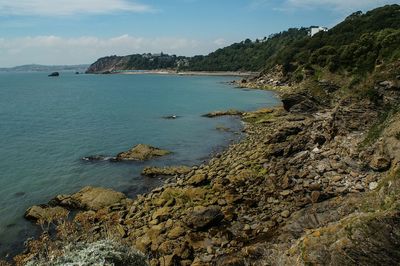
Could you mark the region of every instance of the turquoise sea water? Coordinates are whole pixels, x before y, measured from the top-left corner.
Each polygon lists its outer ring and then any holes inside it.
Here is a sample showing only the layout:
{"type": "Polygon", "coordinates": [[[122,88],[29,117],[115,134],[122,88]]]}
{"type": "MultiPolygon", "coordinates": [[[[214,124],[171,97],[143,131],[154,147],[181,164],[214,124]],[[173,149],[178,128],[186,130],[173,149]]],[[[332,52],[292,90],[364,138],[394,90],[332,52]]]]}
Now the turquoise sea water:
{"type": "Polygon", "coordinates": [[[233,77],[211,77],[144,75],[75,75],[71,73],[62,73],[59,78],[49,78],[46,73],[0,73],[0,255],[2,256],[20,246],[22,240],[34,234],[35,228],[22,218],[25,210],[31,205],[45,203],[58,194],[75,192],[86,185],[101,186],[113,188],[132,196],[145,192],[160,184],[161,180],[148,178],[140,176],[140,172],[145,165],[194,165],[202,163],[214,151],[228,145],[231,140],[238,138],[236,133],[216,131],[217,126],[225,126],[240,132],[241,124],[238,119],[230,117],[212,119],[200,117],[204,113],[232,108],[247,110],[278,104],[278,99],[270,92],[252,90],[248,91],[234,88],[226,83],[233,77]],[[170,150],[172,155],[143,163],[83,162],[80,158],[90,155],[113,155],[130,148],[139,143],[144,143],[170,150]],[[174,120],[165,120],[162,116],[177,115],[182,117],[174,120]]]}

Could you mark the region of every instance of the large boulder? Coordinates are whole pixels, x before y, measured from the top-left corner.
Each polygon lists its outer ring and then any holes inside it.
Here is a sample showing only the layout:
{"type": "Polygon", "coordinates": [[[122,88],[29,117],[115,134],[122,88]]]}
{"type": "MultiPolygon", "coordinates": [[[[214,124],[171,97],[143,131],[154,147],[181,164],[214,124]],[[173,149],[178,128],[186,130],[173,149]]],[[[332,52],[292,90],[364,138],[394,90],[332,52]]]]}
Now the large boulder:
{"type": "Polygon", "coordinates": [[[197,186],[203,185],[203,184],[207,183],[207,175],[205,174],[196,174],[192,176],[187,182],[188,185],[197,186]]]}
{"type": "Polygon", "coordinates": [[[70,195],[60,195],[56,197],[53,202],[58,205],[67,207],[71,209],[92,210],[98,210],[115,204],[120,203],[126,199],[126,197],[123,193],[119,192],[109,189],[99,187],[95,187],[87,186],[82,189],[78,192],[74,194],[70,195]]]}
{"type": "Polygon", "coordinates": [[[294,94],[286,94],[282,96],[282,100],[283,106],[286,111],[289,111],[295,113],[302,113],[313,112],[319,109],[319,104],[317,100],[313,97],[305,93],[296,93],[294,94]]]}
{"type": "Polygon", "coordinates": [[[167,155],[171,153],[171,152],[143,144],[138,144],[138,145],[128,151],[119,153],[116,157],[115,161],[141,161],[150,159],[154,157],[157,157],[167,155]]]}
{"type": "Polygon", "coordinates": [[[391,163],[390,159],[386,156],[378,155],[374,155],[371,160],[369,164],[371,168],[375,171],[385,171],[389,169],[391,165],[391,163]]]}
{"type": "Polygon", "coordinates": [[[47,205],[36,205],[27,209],[24,215],[25,219],[31,220],[35,222],[39,220],[44,221],[50,222],[58,219],[67,217],[69,212],[64,208],[59,206],[51,207],[47,205]]]}
{"type": "Polygon", "coordinates": [[[202,206],[198,206],[188,213],[188,216],[185,221],[186,225],[190,228],[197,231],[198,230],[203,230],[218,224],[224,217],[220,207],[218,206],[210,206],[206,207],[202,206]]]}

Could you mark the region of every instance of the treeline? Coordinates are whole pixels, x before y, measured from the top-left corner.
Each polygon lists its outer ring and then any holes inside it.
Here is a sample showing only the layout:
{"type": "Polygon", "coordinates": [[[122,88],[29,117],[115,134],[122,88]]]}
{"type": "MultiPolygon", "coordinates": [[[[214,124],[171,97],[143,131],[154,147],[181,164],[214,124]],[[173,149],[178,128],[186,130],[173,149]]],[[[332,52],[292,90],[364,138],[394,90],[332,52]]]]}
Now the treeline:
{"type": "Polygon", "coordinates": [[[252,41],[248,39],[239,43],[235,43],[227,47],[219,49],[212,53],[206,56],[195,56],[190,59],[188,66],[182,68],[182,70],[203,71],[259,71],[263,69],[267,63],[268,59],[276,53],[283,47],[289,46],[296,40],[306,37],[308,33],[308,28],[303,28],[299,29],[293,28],[286,31],[276,34],[270,36],[261,40],[252,41]]]}
{"type": "Polygon", "coordinates": [[[130,55],[128,60],[126,64],[126,69],[148,70],[161,69],[173,69],[177,68],[180,64],[184,65],[186,61],[186,57],[165,54],[161,53],[160,55],[144,54],[142,55],[138,54],[134,55],[130,55]]]}
{"type": "Polygon", "coordinates": [[[376,65],[393,61],[400,58],[400,5],[388,5],[365,13],[359,12],[354,13],[345,19],[343,22],[326,32],[321,32],[310,38],[305,38],[299,39],[287,46],[282,48],[273,56],[268,60],[265,66],[265,71],[268,71],[278,64],[283,66],[286,73],[296,73],[296,78],[301,79],[301,71],[306,69],[324,68],[332,72],[348,72],[351,74],[362,74],[372,71],[376,65]]]}

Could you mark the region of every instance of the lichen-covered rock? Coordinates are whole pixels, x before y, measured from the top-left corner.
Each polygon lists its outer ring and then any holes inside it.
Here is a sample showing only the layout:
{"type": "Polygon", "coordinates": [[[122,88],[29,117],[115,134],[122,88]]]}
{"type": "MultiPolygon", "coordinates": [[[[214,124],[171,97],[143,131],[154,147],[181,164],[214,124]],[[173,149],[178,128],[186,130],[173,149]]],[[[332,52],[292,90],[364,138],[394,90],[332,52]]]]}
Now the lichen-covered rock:
{"type": "Polygon", "coordinates": [[[121,202],[127,198],[123,193],[119,192],[109,189],[99,187],[95,187],[87,186],[82,189],[78,192],[69,196],[65,195],[57,196],[54,200],[56,204],[67,207],[72,209],[93,210],[98,210],[121,202]]]}
{"type": "Polygon", "coordinates": [[[189,212],[187,217],[185,221],[188,227],[194,230],[201,230],[215,225],[219,223],[224,217],[223,213],[221,212],[221,208],[218,206],[210,206],[206,207],[202,206],[198,206],[194,208],[194,210],[189,212]]]}
{"type": "Polygon", "coordinates": [[[68,211],[64,208],[58,206],[54,207],[51,207],[47,205],[36,205],[27,209],[25,213],[24,217],[29,220],[36,221],[41,220],[45,222],[46,221],[50,222],[57,219],[62,218],[66,218],[68,215],[68,211]]]}
{"type": "Polygon", "coordinates": [[[170,154],[172,152],[143,144],[139,144],[136,146],[128,151],[119,153],[114,160],[119,161],[141,161],[150,159],[154,157],[158,157],[170,154]]]}
{"type": "Polygon", "coordinates": [[[192,176],[187,182],[187,184],[195,186],[198,186],[203,184],[207,182],[207,175],[203,174],[196,174],[192,176]]]}
{"type": "Polygon", "coordinates": [[[384,156],[376,155],[375,154],[372,159],[369,165],[370,165],[371,168],[376,171],[385,171],[389,169],[391,164],[391,163],[390,159],[384,156]]]}
{"type": "Polygon", "coordinates": [[[167,176],[180,175],[189,173],[192,169],[190,167],[182,166],[161,167],[148,166],[150,167],[145,167],[142,172],[142,175],[153,177],[156,176],[167,176]]]}
{"type": "Polygon", "coordinates": [[[204,115],[203,116],[203,117],[214,118],[212,117],[227,116],[239,116],[243,114],[243,113],[244,112],[233,109],[229,109],[231,110],[223,111],[217,111],[208,113],[204,115]]]}
{"type": "Polygon", "coordinates": [[[319,104],[317,100],[310,95],[303,93],[289,93],[291,94],[286,94],[282,96],[282,101],[284,109],[287,111],[298,113],[304,113],[316,111],[319,107],[319,104]]]}

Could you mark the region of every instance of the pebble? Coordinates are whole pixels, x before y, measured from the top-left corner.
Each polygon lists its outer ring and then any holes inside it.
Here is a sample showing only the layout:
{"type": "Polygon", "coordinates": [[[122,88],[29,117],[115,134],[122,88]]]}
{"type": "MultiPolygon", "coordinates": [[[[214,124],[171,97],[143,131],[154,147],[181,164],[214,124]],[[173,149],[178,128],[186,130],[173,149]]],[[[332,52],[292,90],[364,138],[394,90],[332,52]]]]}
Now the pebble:
{"type": "Polygon", "coordinates": [[[287,196],[291,194],[293,192],[290,190],[285,190],[281,192],[280,191],[280,195],[285,196],[287,196]]]}
{"type": "Polygon", "coordinates": [[[281,214],[282,217],[287,218],[291,215],[290,214],[289,210],[284,210],[281,214]]]}
{"type": "Polygon", "coordinates": [[[376,182],[371,182],[369,185],[369,189],[372,190],[374,190],[378,187],[378,183],[376,182]]]}

